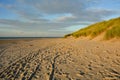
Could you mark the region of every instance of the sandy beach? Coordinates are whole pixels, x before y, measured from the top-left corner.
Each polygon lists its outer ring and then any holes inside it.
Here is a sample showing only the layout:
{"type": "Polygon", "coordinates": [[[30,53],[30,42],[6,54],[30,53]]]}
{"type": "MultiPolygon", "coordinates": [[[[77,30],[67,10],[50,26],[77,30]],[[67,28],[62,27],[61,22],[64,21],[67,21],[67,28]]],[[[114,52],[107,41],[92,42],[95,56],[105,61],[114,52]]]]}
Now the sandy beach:
{"type": "Polygon", "coordinates": [[[51,39],[21,40],[17,41],[15,40],[11,42],[12,41],[6,41],[0,42],[0,80],[120,80],[120,42],[118,41],[114,42],[110,41],[97,41],[91,40],[77,39],[53,38],[51,39]]]}

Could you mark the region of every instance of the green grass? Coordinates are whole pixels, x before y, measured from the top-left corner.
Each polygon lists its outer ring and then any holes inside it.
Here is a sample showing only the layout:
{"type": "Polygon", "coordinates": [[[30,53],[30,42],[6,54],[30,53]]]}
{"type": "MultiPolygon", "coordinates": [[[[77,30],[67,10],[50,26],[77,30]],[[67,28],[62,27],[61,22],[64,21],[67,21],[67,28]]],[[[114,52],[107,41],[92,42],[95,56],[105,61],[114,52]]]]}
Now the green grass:
{"type": "Polygon", "coordinates": [[[109,39],[113,38],[117,37],[115,38],[120,38],[120,18],[115,18],[117,19],[112,19],[108,21],[105,21],[93,24],[85,28],[79,30],[70,34],[65,35],[65,37],[72,36],[77,38],[81,36],[85,36],[83,37],[90,36],[92,38],[94,38],[98,36],[102,33],[105,32],[104,39],[109,39]]]}
{"type": "Polygon", "coordinates": [[[113,29],[107,30],[107,31],[105,35],[105,39],[118,38],[120,38],[120,25],[118,26],[111,28],[113,29]]]}

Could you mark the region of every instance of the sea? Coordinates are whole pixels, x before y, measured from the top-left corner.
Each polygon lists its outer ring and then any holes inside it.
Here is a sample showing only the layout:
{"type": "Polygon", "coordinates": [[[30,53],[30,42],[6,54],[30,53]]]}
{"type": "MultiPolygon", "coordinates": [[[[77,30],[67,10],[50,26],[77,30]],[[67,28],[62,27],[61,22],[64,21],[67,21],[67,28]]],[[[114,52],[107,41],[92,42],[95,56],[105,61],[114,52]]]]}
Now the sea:
{"type": "Polygon", "coordinates": [[[49,38],[62,38],[60,37],[0,37],[0,40],[8,40],[21,39],[36,39],[49,38]]]}

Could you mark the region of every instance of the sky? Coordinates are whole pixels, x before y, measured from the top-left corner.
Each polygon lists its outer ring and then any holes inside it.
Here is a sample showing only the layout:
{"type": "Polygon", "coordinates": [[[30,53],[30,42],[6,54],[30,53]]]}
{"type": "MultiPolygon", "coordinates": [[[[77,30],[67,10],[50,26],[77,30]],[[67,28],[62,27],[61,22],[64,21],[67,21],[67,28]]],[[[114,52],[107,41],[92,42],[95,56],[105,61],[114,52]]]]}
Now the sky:
{"type": "Polygon", "coordinates": [[[101,21],[106,20],[113,18],[120,17],[120,0],[0,0],[0,37],[61,37],[65,35],[66,34],[71,33],[82,28],[86,27],[91,24],[101,21]]]}

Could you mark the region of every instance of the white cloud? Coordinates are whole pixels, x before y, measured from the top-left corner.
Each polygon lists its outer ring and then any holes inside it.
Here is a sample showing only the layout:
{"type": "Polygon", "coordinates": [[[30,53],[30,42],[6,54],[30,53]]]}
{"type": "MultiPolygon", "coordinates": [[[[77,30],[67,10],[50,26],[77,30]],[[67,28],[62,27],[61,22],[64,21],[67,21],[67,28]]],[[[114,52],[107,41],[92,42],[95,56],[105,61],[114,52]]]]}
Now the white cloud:
{"type": "Polygon", "coordinates": [[[62,16],[58,17],[52,21],[60,22],[64,22],[71,19],[75,19],[76,17],[72,15],[64,15],[66,16],[62,16]]]}

